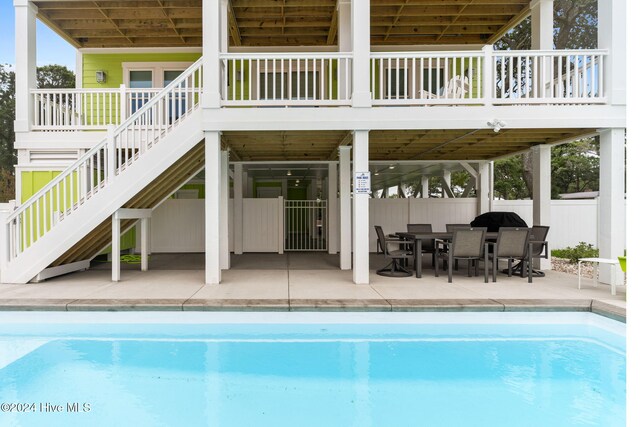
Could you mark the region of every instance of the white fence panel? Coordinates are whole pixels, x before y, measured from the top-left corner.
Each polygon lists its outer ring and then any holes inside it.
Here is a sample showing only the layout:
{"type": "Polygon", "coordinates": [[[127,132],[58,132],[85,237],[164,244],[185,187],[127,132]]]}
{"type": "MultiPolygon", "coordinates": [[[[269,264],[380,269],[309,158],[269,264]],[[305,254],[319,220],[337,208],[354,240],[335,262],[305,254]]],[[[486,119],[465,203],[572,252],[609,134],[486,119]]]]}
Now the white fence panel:
{"type": "Polygon", "coordinates": [[[533,215],[532,200],[493,200],[493,211],[506,212],[513,212],[519,215],[529,226],[533,225],[533,215]]]}
{"type": "Polygon", "coordinates": [[[151,222],[151,253],[184,252],[205,252],[205,199],[168,199],[153,211],[151,222]]]}
{"type": "Polygon", "coordinates": [[[462,198],[458,199],[446,198],[416,199],[410,197],[409,202],[410,210],[409,223],[421,223],[432,224],[433,231],[445,231],[447,223],[467,223],[473,220],[477,214],[477,200],[474,198],[462,198]]]}
{"type": "Polygon", "coordinates": [[[282,203],[282,198],[272,198],[268,199],[243,199],[243,252],[267,252],[278,253],[281,247],[281,241],[283,237],[283,222],[281,205],[282,203]]]}
{"type": "Polygon", "coordinates": [[[369,252],[376,252],[377,237],[373,226],[377,225],[381,226],[386,235],[395,232],[405,230],[409,217],[409,199],[397,198],[399,199],[369,199],[369,252]]]}

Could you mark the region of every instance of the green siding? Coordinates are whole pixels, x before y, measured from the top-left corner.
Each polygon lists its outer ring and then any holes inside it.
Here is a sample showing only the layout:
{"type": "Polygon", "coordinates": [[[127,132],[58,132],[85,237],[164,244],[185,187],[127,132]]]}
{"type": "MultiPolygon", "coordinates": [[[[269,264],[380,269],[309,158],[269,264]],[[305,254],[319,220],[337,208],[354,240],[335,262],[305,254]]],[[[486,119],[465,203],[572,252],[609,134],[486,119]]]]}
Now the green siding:
{"type": "Polygon", "coordinates": [[[127,62],[194,62],[200,58],[201,53],[132,53],[122,54],[83,54],[82,85],[83,88],[118,88],[124,81],[122,63],[127,62]],[[97,83],[95,79],[95,72],[99,70],[107,71],[107,81],[102,84],[97,83]]]}

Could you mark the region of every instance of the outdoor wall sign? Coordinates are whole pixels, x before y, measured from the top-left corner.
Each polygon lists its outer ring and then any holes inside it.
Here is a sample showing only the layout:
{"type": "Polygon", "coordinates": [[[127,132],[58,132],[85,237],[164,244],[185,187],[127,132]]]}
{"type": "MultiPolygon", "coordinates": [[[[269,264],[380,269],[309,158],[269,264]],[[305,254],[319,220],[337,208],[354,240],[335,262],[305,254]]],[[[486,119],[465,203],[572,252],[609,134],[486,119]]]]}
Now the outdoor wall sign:
{"type": "Polygon", "coordinates": [[[355,172],[355,183],[354,194],[368,194],[371,192],[370,177],[370,172],[355,172]]]}

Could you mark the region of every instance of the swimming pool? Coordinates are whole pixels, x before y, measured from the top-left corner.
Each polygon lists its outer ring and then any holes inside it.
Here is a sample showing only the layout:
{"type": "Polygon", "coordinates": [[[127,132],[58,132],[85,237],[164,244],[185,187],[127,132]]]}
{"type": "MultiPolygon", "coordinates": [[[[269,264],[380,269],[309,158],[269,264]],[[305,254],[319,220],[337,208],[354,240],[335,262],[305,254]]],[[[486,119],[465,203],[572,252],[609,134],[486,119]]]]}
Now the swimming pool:
{"type": "Polygon", "coordinates": [[[588,313],[123,313],[20,313],[0,313],[0,426],[133,425],[137,426],[220,425],[226,426],[285,425],[349,426],[353,425],[518,426],[625,425],[625,324],[588,313]]]}

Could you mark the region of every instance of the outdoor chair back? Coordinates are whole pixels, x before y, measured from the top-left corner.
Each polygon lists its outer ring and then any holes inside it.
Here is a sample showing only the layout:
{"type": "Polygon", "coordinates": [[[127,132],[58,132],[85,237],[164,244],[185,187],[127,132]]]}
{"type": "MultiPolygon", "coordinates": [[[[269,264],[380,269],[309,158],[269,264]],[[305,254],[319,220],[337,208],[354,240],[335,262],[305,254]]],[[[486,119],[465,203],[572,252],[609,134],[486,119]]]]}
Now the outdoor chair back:
{"type": "Polygon", "coordinates": [[[454,230],[459,228],[468,229],[471,227],[470,224],[446,224],[445,227],[447,233],[452,233],[454,230]]]}
{"type": "MultiPolygon", "coordinates": [[[[464,228],[455,228],[453,231],[453,237],[451,242],[436,241],[436,250],[437,256],[442,258],[447,261],[448,277],[448,283],[452,282],[453,265],[456,260],[465,258],[468,262],[468,274],[471,278],[471,262],[475,260],[475,266],[476,276],[478,273],[479,261],[481,261],[485,255],[484,246],[485,236],[487,229],[486,227],[468,227],[464,228]],[[440,248],[448,247],[448,250],[441,252],[440,248]]],[[[438,264],[436,259],[435,272],[436,277],[438,277],[438,264]]],[[[487,269],[485,260],[485,271],[487,269]]]]}
{"type": "MultiPolygon", "coordinates": [[[[497,270],[499,259],[508,259],[508,265],[507,273],[510,278],[514,272],[513,263],[514,259],[520,261],[517,268],[522,278],[524,275],[524,269],[527,268],[528,272],[529,282],[531,282],[531,266],[529,254],[530,229],[522,227],[500,227],[498,234],[497,243],[487,243],[487,251],[486,249],[487,259],[492,259],[492,280],[496,283],[497,270]],[[489,250],[489,246],[493,246],[493,251],[489,250]]],[[[485,267],[485,278],[487,273],[485,267]]]]}
{"type": "MultiPolygon", "coordinates": [[[[422,234],[428,234],[433,232],[431,224],[407,224],[407,230],[409,233],[422,234]]],[[[422,242],[422,253],[432,253],[432,266],[435,262],[435,247],[433,239],[423,239],[422,242]]]]}

